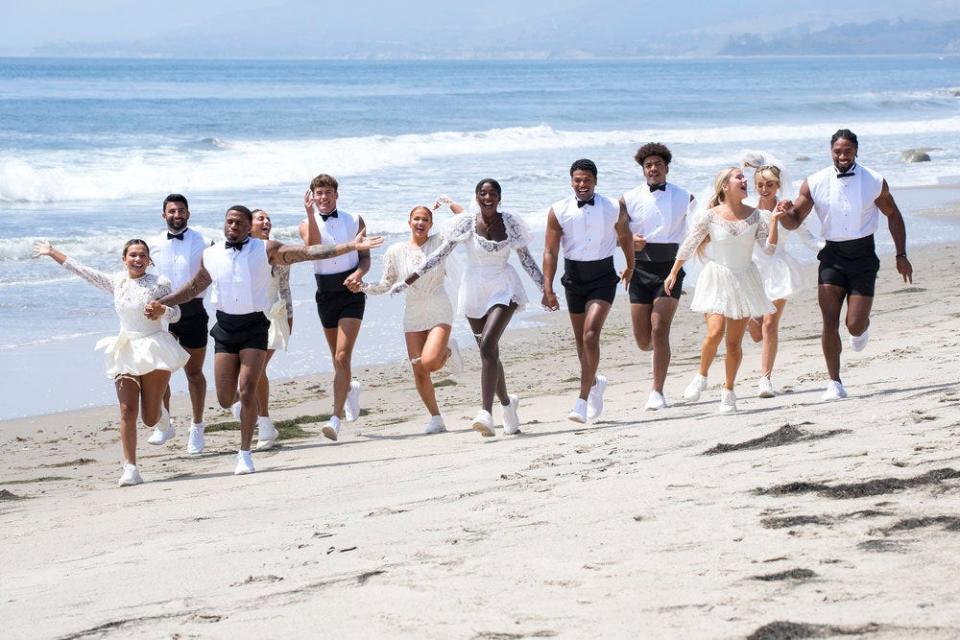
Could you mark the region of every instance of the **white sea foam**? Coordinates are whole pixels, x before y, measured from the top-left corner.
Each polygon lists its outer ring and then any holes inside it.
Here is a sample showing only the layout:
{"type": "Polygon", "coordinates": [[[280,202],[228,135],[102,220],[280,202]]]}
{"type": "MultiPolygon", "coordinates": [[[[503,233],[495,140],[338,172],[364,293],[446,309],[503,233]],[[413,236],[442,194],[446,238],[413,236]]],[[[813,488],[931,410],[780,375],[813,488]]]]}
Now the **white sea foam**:
{"type": "MultiPolygon", "coordinates": [[[[210,139],[187,146],[75,151],[5,153],[0,159],[0,202],[40,203],[122,199],[156,193],[158,186],[187,193],[254,189],[306,183],[320,167],[334,167],[339,176],[356,175],[399,166],[413,166],[425,160],[550,150],[583,149],[634,144],[652,139],[668,140],[673,144],[719,145],[724,144],[750,145],[826,139],[838,126],[835,121],[798,125],[744,125],[658,130],[563,131],[547,126],[504,128],[473,132],[440,132],[391,136],[372,136],[294,141],[237,141],[210,139]]],[[[929,120],[844,122],[865,137],[911,136],[960,133],[960,116],[929,120]]]]}

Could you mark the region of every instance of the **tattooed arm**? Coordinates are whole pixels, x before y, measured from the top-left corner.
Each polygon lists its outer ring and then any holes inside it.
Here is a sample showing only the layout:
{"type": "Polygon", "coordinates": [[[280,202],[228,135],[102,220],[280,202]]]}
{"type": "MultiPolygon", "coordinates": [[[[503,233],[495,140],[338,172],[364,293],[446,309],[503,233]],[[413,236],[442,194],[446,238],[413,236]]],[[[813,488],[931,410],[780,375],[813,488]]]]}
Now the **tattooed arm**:
{"type": "Polygon", "coordinates": [[[364,236],[365,231],[360,231],[352,241],[335,245],[319,245],[305,246],[285,245],[276,241],[267,241],[267,252],[270,264],[275,265],[291,265],[299,262],[324,259],[335,257],[354,251],[369,252],[370,249],[378,247],[383,243],[383,237],[377,236],[368,238],[364,236]]]}
{"type": "Polygon", "coordinates": [[[191,300],[201,295],[209,286],[213,282],[211,277],[201,261],[201,267],[191,280],[178,290],[159,299],[158,302],[165,306],[169,306],[178,305],[191,300]]]}

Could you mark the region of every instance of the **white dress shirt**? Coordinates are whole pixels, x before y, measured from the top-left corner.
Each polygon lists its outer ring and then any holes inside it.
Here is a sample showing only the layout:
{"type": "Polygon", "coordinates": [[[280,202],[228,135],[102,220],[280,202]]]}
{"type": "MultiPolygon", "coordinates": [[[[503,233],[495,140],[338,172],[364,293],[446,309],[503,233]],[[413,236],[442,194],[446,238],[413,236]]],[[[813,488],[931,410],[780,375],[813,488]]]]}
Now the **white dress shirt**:
{"type": "Polygon", "coordinates": [[[820,220],[824,239],[830,241],[844,241],[862,238],[873,234],[877,229],[880,213],[875,202],[882,190],[883,178],[880,174],[856,162],[849,170],[855,175],[838,179],[838,170],[833,165],[821,170],[807,178],[807,183],[811,193],[815,211],[820,220]]]}
{"type": "Polygon", "coordinates": [[[577,261],[594,261],[609,258],[614,254],[618,240],[615,227],[619,216],[619,203],[602,195],[594,194],[594,205],[587,204],[578,208],[576,196],[571,196],[553,204],[552,208],[557,220],[562,228],[561,245],[565,258],[577,261]]]}

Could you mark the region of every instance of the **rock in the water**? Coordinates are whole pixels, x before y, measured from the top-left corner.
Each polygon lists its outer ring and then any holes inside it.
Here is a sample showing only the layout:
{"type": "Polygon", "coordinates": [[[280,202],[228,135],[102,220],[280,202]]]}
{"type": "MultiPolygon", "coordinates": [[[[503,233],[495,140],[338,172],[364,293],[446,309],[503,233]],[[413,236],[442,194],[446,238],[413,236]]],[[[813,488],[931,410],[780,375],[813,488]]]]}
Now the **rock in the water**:
{"type": "Polygon", "coordinates": [[[794,159],[797,161],[808,161],[812,159],[808,156],[803,155],[799,155],[794,159]]]}
{"type": "Polygon", "coordinates": [[[901,161],[910,163],[921,162],[929,162],[932,160],[926,151],[919,149],[909,149],[901,152],[901,161]]]}

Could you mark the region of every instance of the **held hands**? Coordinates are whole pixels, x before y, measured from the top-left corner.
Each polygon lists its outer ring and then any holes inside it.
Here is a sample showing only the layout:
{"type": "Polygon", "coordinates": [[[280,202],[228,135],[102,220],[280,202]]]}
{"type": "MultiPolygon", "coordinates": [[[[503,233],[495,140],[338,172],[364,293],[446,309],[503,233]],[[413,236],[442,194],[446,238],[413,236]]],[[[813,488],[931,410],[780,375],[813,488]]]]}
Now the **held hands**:
{"type": "Polygon", "coordinates": [[[904,282],[912,284],[913,283],[912,276],[913,270],[912,265],[905,255],[896,258],[896,267],[898,272],[902,277],[904,282]]]}
{"type": "Polygon", "coordinates": [[[433,206],[433,210],[437,210],[442,206],[449,206],[455,202],[448,196],[444,194],[440,194],[436,200],[433,206]]]}
{"type": "Polygon", "coordinates": [[[151,320],[157,320],[163,315],[166,310],[166,306],[162,304],[157,300],[153,300],[146,305],[144,309],[144,315],[151,320]]]}
{"type": "Polygon", "coordinates": [[[365,251],[381,246],[384,240],[381,236],[374,236],[367,238],[365,235],[365,230],[360,230],[352,242],[354,250],[365,251]]]}
{"type": "Polygon", "coordinates": [[[790,200],[780,200],[777,204],[773,213],[782,215],[792,213],[794,206],[793,202],[790,200]]]}
{"type": "Polygon", "coordinates": [[[645,237],[641,234],[635,233],[633,235],[634,251],[641,251],[645,248],[646,242],[645,237]]]}
{"type": "Polygon", "coordinates": [[[557,297],[553,291],[544,291],[541,301],[542,306],[550,311],[557,311],[560,307],[557,297]]]}
{"type": "Polygon", "coordinates": [[[49,241],[45,240],[36,240],[33,245],[33,256],[34,258],[51,255],[53,248],[49,241]]]}
{"type": "Polygon", "coordinates": [[[405,282],[401,281],[394,284],[390,289],[389,294],[393,296],[400,294],[404,292],[408,289],[410,285],[405,282]]]}
{"type": "Polygon", "coordinates": [[[345,279],[343,283],[346,288],[352,292],[356,293],[361,291],[363,284],[362,279],[363,275],[359,270],[353,272],[345,279]]]}

